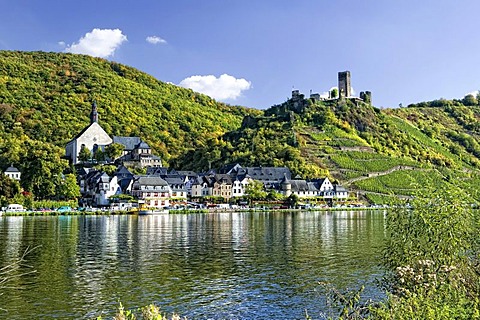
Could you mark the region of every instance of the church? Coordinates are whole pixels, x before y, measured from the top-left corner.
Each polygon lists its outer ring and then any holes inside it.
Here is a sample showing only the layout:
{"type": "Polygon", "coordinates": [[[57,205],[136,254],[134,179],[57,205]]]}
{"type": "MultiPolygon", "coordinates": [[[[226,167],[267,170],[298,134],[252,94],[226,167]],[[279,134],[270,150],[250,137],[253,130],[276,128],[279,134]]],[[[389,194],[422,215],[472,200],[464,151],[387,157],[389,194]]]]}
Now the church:
{"type": "Polygon", "coordinates": [[[95,102],[92,105],[92,110],[90,116],[90,124],[86,127],[70,141],[66,144],[66,157],[71,160],[74,165],[80,162],[78,158],[81,148],[84,147],[91,151],[93,153],[99,147],[103,149],[106,146],[112,143],[113,141],[110,137],[98,123],[98,115],[97,106],[95,102]]]}
{"type": "Polygon", "coordinates": [[[153,155],[150,146],[139,137],[127,137],[115,136],[111,138],[98,123],[98,112],[96,103],[93,102],[90,117],[90,124],[85,128],[70,141],[66,144],[66,157],[75,165],[81,162],[79,159],[80,149],[87,148],[93,155],[99,147],[102,151],[107,146],[113,143],[117,143],[122,145],[124,149],[121,157],[117,159],[110,159],[127,166],[146,167],[153,167],[162,166],[162,162],[160,157],[153,155]]]}

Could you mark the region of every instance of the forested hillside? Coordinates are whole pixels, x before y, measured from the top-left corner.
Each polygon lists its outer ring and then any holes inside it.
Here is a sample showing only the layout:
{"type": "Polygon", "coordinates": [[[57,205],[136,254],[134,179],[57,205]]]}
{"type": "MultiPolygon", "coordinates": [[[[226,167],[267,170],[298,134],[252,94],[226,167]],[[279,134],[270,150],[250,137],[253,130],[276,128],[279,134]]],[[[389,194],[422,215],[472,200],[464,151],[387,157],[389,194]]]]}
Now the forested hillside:
{"type": "Polygon", "coordinates": [[[479,128],[480,108],[477,104],[464,105],[464,100],[444,101],[442,105],[433,102],[396,109],[379,109],[358,100],[340,100],[318,101],[306,99],[302,102],[305,107],[298,109],[291,100],[266,110],[262,116],[246,117],[240,129],[229,132],[206,148],[190,152],[184,162],[177,165],[198,169],[207,165],[203,159],[208,158],[211,166],[218,167],[225,163],[239,163],[252,166],[287,166],[303,178],[311,178],[325,175],[345,185],[351,190],[365,196],[370,201],[379,203],[387,200],[391,195],[410,197],[428,185],[456,184],[462,186],[468,194],[480,200],[477,188],[480,181],[480,132],[479,128]]]}
{"type": "Polygon", "coordinates": [[[217,102],[209,97],[171,84],[164,83],[133,68],[102,59],[88,56],[62,53],[0,51],[0,168],[4,169],[13,162],[23,173],[22,185],[39,196],[54,196],[56,183],[68,164],[61,159],[66,143],[88,125],[92,101],[96,100],[101,125],[109,135],[138,136],[149,143],[155,153],[161,156],[166,164],[172,158],[181,157],[186,151],[200,147],[208,141],[240,126],[243,116],[249,114],[259,114],[258,110],[232,106],[217,102]]]}
{"type": "Polygon", "coordinates": [[[50,197],[57,194],[62,174],[69,172],[67,161],[62,159],[65,144],[88,124],[91,103],[95,100],[98,106],[101,125],[109,135],[140,136],[173,168],[201,171],[231,163],[239,163],[244,166],[288,166],[296,175],[305,178],[328,176],[373,202],[381,202],[393,195],[409,198],[425,185],[457,184],[462,185],[467,194],[479,199],[477,188],[480,182],[480,106],[476,97],[468,96],[460,100],[435,100],[397,109],[380,109],[356,99],[318,101],[304,98],[299,105],[290,100],[263,111],[221,104],[204,95],[160,81],[135,69],[102,59],[79,55],[58,53],[0,51],[0,165],[3,170],[12,162],[22,171],[22,185],[39,197],[50,197]]]}
{"type": "Polygon", "coordinates": [[[96,100],[99,110],[101,126],[111,135],[139,136],[146,140],[165,160],[180,155],[187,149],[200,145],[208,139],[222,134],[239,126],[244,115],[257,110],[229,106],[215,101],[207,96],[192,91],[159,81],[152,77],[133,68],[98,58],[88,56],[60,53],[0,51],[0,121],[3,131],[9,133],[15,128],[20,129],[31,139],[49,142],[62,147],[74,136],[89,123],[89,117],[92,100],[96,100]]]}

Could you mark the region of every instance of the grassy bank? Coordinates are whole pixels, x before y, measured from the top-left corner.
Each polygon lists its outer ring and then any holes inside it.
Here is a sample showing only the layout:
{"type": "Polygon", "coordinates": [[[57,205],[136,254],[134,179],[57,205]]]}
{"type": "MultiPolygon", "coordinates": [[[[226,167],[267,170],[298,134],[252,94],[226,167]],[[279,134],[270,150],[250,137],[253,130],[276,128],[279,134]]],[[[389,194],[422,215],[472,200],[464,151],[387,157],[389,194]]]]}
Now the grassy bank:
{"type": "MultiPolygon", "coordinates": [[[[285,208],[263,207],[232,209],[193,209],[171,210],[170,209],[169,214],[204,214],[211,213],[254,212],[297,212],[336,211],[363,211],[370,210],[374,211],[383,210],[387,208],[379,207],[347,207],[338,207],[300,208],[285,208]]],[[[99,215],[116,215],[137,214],[133,211],[112,211],[108,210],[88,211],[80,211],[76,210],[61,212],[53,210],[54,211],[28,211],[6,212],[2,212],[3,216],[56,216],[99,215]]]]}

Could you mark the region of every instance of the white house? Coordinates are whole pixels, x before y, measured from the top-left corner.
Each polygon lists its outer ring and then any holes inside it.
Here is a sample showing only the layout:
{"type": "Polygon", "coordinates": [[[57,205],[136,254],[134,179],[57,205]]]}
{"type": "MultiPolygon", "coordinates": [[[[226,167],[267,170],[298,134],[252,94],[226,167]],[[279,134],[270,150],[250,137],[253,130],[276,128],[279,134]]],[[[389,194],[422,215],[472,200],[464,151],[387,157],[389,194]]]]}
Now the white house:
{"type": "Polygon", "coordinates": [[[21,180],[21,173],[17,168],[13,166],[13,164],[5,170],[4,174],[10,178],[14,180],[19,181],[21,180]]]}
{"type": "Polygon", "coordinates": [[[334,185],[334,188],[335,198],[338,199],[344,200],[348,198],[348,192],[343,186],[339,185],[334,185]]]}
{"type": "Polygon", "coordinates": [[[196,179],[196,180],[192,185],[191,194],[192,198],[196,198],[200,197],[211,196],[213,195],[213,190],[214,182],[211,176],[201,176],[196,179]]]}
{"type": "Polygon", "coordinates": [[[140,200],[143,200],[146,206],[150,207],[159,208],[168,207],[170,204],[171,193],[171,189],[167,182],[160,177],[156,176],[139,176],[134,180],[132,191],[132,195],[136,197],[140,200]]]}
{"type": "Polygon", "coordinates": [[[104,172],[97,181],[97,184],[94,196],[94,203],[98,206],[105,206],[110,205],[110,197],[116,194],[121,193],[121,189],[118,183],[118,179],[116,175],[111,178],[104,172]]]}
{"type": "Polygon", "coordinates": [[[185,186],[184,179],[183,179],[178,175],[168,175],[162,178],[167,182],[170,187],[172,200],[181,201],[186,201],[187,199],[187,190],[185,186]]]}
{"type": "Polygon", "coordinates": [[[325,178],[316,180],[315,182],[316,182],[318,190],[318,196],[320,196],[324,198],[333,198],[335,194],[334,187],[328,178],[327,177],[325,178]]]}
{"type": "Polygon", "coordinates": [[[248,175],[244,175],[240,176],[236,176],[232,184],[232,197],[242,197],[246,195],[246,189],[248,185],[252,180],[248,175]]]}

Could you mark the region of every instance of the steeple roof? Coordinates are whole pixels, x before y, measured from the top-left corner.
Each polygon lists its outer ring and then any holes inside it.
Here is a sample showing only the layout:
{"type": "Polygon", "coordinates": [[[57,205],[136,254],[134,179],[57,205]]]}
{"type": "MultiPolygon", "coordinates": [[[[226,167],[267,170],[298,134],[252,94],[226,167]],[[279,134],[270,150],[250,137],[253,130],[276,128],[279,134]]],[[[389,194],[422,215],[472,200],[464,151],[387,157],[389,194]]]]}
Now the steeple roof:
{"type": "Polygon", "coordinates": [[[96,101],[93,101],[92,106],[92,110],[90,114],[90,123],[98,123],[98,112],[97,108],[96,101]]]}

